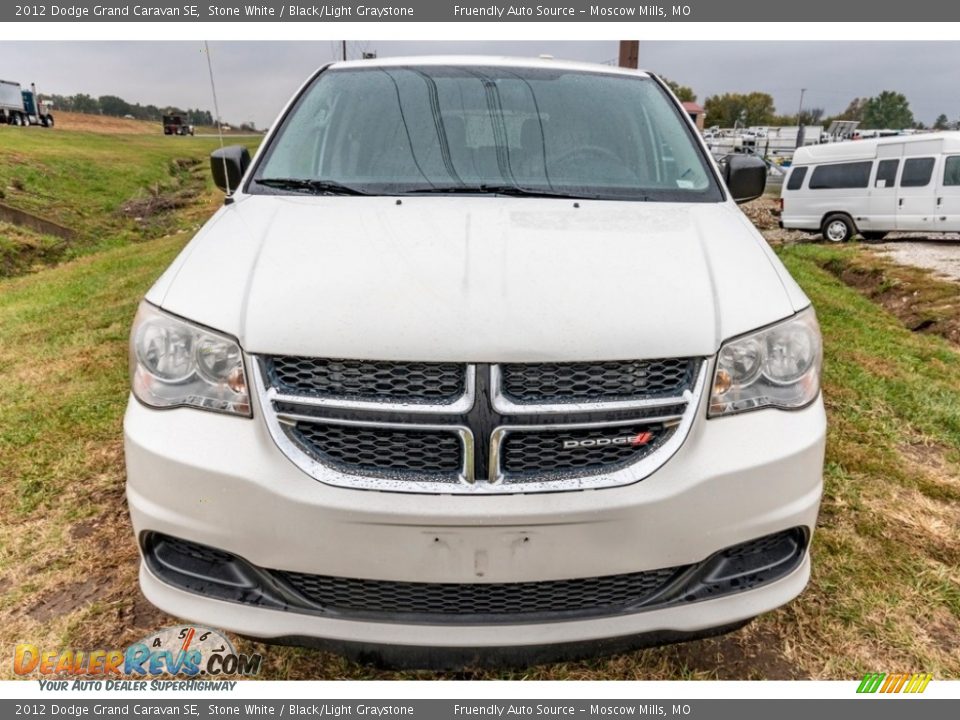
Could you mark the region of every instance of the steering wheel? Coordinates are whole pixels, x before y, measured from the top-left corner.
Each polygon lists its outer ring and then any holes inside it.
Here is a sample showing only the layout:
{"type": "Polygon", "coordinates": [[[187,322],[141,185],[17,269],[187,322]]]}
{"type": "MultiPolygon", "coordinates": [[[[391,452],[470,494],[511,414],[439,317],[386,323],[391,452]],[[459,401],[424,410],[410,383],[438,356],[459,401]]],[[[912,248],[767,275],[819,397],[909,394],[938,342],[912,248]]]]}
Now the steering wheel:
{"type": "Polygon", "coordinates": [[[629,175],[632,180],[639,181],[639,177],[634,169],[629,166],[624,160],[613,151],[605,147],[594,145],[582,145],[570,149],[554,157],[551,164],[558,165],[563,165],[571,162],[576,159],[599,158],[605,159],[615,166],[624,171],[629,175]]]}

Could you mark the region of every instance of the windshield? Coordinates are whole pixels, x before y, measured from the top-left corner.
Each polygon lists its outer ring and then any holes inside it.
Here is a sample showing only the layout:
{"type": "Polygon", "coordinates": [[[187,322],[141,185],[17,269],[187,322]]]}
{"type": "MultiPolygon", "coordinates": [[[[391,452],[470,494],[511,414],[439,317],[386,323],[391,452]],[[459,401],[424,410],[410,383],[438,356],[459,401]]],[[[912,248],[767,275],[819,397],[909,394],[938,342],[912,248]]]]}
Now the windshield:
{"type": "Polygon", "coordinates": [[[653,79],[637,76],[536,68],[425,65],[413,67],[377,67],[327,70],[319,75],[286,117],[249,186],[249,192],[383,194],[477,192],[510,192],[607,199],[720,201],[721,194],[678,109],[653,79]]]}

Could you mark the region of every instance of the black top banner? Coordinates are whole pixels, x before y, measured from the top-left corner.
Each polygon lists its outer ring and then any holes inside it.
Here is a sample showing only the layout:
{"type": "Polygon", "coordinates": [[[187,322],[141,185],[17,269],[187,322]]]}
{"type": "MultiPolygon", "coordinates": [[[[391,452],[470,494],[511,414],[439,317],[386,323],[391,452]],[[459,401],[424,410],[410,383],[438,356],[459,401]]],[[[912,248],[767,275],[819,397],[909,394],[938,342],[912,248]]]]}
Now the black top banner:
{"type": "Polygon", "coordinates": [[[960,19],[960,4],[944,3],[940,0],[916,0],[906,3],[883,0],[838,3],[834,0],[806,0],[786,3],[767,0],[686,0],[686,4],[643,4],[618,0],[591,2],[580,0],[556,0],[534,3],[502,3],[479,0],[409,0],[320,3],[267,0],[203,2],[194,4],[180,0],[141,0],[137,2],[80,0],[62,2],[4,3],[0,9],[0,22],[128,22],[137,21],[198,22],[220,21],[237,22],[459,22],[597,22],[608,21],[651,22],[793,22],[828,20],[834,22],[942,22],[960,19]]]}

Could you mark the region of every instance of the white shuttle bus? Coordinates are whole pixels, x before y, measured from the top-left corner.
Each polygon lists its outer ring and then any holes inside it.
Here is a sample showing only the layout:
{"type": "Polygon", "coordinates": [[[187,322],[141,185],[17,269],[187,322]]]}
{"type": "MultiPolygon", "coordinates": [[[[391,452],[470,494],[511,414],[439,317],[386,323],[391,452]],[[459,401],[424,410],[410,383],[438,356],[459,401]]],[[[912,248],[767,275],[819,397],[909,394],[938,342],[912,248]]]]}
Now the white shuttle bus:
{"type": "Polygon", "coordinates": [[[893,231],[942,233],[960,231],[960,132],[941,132],[918,135],[863,140],[800,148],[795,152],[792,169],[781,193],[781,227],[819,232],[830,242],[844,242],[858,233],[868,240],[878,240],[893,231]]]}

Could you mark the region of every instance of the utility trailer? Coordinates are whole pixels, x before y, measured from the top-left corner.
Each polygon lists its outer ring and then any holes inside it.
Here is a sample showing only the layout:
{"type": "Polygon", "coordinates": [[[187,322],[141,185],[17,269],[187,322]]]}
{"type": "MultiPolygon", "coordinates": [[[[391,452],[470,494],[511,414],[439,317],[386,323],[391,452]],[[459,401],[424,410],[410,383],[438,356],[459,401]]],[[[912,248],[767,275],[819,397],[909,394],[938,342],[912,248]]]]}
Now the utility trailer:
{"type": "Polygon", "coordinates": [[[43,102],[36,90],[35,85],[31,84],[30,90],[24,90],[19,83],[0,79],[0,123],[8,124],[17,126],[38,125],[45,127],[53,127],[54,119],[47,104],[43,102]]]}

